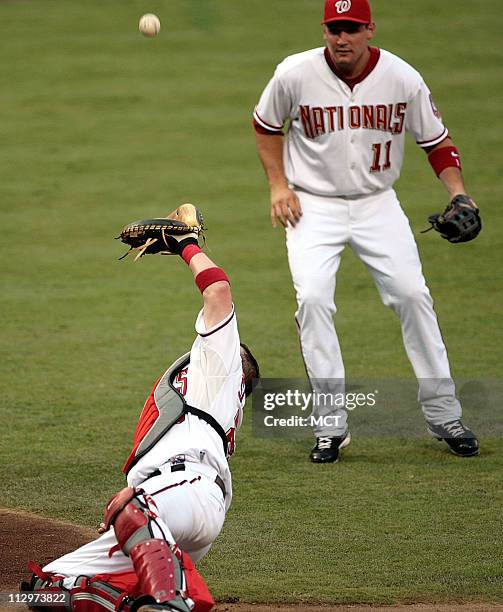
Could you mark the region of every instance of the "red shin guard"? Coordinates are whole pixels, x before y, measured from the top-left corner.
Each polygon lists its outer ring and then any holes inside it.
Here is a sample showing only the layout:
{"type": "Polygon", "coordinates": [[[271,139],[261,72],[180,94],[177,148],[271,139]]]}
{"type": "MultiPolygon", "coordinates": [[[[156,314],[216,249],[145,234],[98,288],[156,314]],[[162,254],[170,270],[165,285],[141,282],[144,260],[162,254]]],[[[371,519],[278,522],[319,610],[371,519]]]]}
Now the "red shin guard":
{"type": "Polygon", "coordinates": [[[175,565],[172,552],[168,544],[164,540],[158,539],[153,539],[137,544],[130,552],[130,556],[138,579],[139,589],[142,595],[148,595],[154,598],[158,602],[164,602],[172,600],[176,598],[176,588],[175,565]]]}

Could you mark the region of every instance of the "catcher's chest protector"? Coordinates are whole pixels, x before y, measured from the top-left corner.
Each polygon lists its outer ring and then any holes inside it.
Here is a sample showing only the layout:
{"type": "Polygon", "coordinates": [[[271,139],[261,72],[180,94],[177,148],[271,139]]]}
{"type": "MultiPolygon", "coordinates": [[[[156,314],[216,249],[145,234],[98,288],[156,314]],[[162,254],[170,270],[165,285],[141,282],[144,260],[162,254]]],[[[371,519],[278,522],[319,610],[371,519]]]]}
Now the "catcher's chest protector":
{"type": "Polygon", "coordinates": [[[174,386],[173,381],[178,373],[190,363],[190,353],[186,353],[174,362],[156,383],[142,410],[134,435],[133,449],[123,468],[123,472],[127,474],[130,470],[186,413],[193,413],[207,422],[215,429],[220,436],[224,445],[224,451],[227,457],[227,440],[226,435],[219,423],[212,417],[203,411],[188,405],[183,396],[174,386]]]}

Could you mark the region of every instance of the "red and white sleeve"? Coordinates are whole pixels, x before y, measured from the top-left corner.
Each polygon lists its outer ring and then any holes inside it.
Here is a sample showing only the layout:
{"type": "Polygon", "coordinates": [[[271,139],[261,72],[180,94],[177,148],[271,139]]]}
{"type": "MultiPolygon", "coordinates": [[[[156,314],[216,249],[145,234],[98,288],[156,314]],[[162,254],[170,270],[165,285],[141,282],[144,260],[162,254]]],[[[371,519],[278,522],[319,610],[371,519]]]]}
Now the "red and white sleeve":
{"type": "Polygon", "coordinates": [[[448,130],[444,125],[442,119],[433,99],[432,95],[426,84],[422,80],[419,90],[409,103],[406,122],[406,129],[415,139],[418,145],[423,148],[428,148],[436,145],[443,141],[448,135],[448,130]]]}
{"type": "Polygon", "coordinates": [[[260,132],[264,133],[281,134],[286,120],[290,117],[291,109],[291,102],[277,74],[275,74],[264,90],[256,107],[253,114],[255,129],[260,132]]]}

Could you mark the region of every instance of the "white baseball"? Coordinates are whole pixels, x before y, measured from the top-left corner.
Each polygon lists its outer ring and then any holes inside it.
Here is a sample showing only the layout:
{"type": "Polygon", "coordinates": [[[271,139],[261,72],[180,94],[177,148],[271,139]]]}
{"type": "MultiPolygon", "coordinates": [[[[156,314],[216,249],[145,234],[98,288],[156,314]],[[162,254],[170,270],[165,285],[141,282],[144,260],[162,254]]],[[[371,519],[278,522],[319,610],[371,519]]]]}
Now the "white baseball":
{"type": "Polygon", "coordinates": [[[139,30],[144,36],[149,37],[153,37],[157,36],[161,28],[161,24],[159,18],[154,14],[149,13],[142,16],[139,21],[139,30]]]}

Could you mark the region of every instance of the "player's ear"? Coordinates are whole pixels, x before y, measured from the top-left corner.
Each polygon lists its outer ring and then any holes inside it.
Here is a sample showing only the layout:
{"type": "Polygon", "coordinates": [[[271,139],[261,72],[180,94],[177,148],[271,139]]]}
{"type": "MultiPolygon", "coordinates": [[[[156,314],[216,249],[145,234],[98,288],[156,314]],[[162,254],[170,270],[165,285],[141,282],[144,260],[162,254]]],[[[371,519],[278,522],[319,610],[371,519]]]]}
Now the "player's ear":
{"type": "Polygon", "coordinates": [[[367,25],[367,36],[368,40],[372,39],[374,36],[376,30],[376,26],[375,22],[372,22],[367,25]]]}

